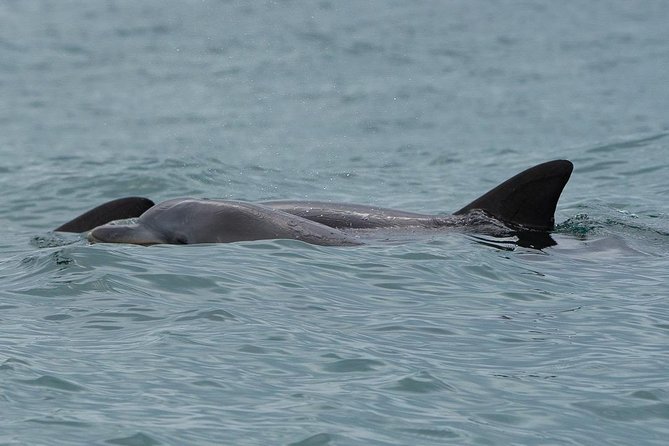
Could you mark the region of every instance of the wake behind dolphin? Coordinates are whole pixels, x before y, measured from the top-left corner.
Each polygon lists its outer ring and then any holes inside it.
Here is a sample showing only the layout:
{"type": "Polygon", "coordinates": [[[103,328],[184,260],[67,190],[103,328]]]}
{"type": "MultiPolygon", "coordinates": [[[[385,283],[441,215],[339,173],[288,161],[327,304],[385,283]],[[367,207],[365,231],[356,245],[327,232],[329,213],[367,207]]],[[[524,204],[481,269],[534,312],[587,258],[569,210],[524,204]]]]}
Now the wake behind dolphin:
{"type": "Polygon", "coordinates": [[[474,232],[480,232],[482,226],[491,224],[491,219],[502,224],[511,232],[548,237],[547,233],[554,229],[554,213],[560,196],[573,170],[572,162],[565,160],[556,160],[534,166],[507,180],[453,214],[447,216],[423,214],[363,205],[314,201],[271,201],[259,203],[225,200],[206,200],[189,198],[169,200],[156,204],[144,197],[127,197],[105,203],[58,227],[55,231],[80,233],[87,232],[91,242],[126,243],[145,245],[166,244],[222,243],[269,239],[293,239],[319,245],[343,246],[360,244],[359,231],[374,229],[441,229],[458,227],[474,232]],[[135,224],[108,224],[113,221],[139,217],[135,224]]]}

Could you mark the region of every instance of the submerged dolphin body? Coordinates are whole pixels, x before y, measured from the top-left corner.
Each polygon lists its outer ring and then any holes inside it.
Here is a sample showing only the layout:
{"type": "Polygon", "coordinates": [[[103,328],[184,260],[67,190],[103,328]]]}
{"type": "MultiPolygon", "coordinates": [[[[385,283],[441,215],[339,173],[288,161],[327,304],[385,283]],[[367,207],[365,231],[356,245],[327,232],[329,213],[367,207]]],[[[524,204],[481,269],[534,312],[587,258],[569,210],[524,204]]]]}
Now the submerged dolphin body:
{"type": "Polygon", "coordinates": [[[155,205],[151,200],[140,197],[128,197],[105,203],[60,226],[56,231],[67,232],[89,232],[88,239],[94,242],[127,243],[146,245],[163,244],[221,243],[267,239],[294,239],[320,245],[354,245],[362,243],[351,230],[411,228],[435,229],[453,227],[471,228],[472,233],[497,220],[514,233],[547,235],[554,227],[554,214],[559,197],[571,174],[573,166],[570,161],[556,160],[534,166],[504,182],[450,216],[430,215],[362,205],[313,201],[273,201],[258,203],[225,200],[173,199],[155,205]],[[107,224],[115,220],[140,217],[135,224],[107,224]]]}

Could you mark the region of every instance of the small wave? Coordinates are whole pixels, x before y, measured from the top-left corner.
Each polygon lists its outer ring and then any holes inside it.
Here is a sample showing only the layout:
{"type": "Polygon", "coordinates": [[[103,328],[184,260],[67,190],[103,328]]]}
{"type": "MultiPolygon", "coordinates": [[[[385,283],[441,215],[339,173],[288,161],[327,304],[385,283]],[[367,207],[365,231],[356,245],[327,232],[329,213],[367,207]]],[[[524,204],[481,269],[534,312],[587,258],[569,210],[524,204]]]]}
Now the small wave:
{"type": "Polygon", "coordinates": [[[657,216],[640,216],[634,213],[624,210],[615,210],[606,215],[599,217],[591,216],[584,213],[578,214],[557,225],[555,230],[559,233],[584,237],[599,234],[606,232],[621,232],[628,235],[646,235],[650,237],[669,237],[669,228],[666,227],[667,221],[662,219],[659,223],[654,221],[648,221],[648,217],[655,220],[657,216]]]}
{"type": "Polygon", "coordinates": [[[623,141],[598,145],[587,150],[590,153],[600,153],[604,152],[607,153],[613,151],[647,146],[654,142],[669,136],[669,132],[664,132],[653,135],[641,137],[631,138],[623,141]]]}
{"type": "Polygon", "coordinates": [[[582,214],[578,214],[573,217],[569,218],[556,226],[556,231],[563,234],[567,234],[582,237],[596,233],[599,229],[603,228],[603,224],[592,218],[583,212],[582,214]]]}

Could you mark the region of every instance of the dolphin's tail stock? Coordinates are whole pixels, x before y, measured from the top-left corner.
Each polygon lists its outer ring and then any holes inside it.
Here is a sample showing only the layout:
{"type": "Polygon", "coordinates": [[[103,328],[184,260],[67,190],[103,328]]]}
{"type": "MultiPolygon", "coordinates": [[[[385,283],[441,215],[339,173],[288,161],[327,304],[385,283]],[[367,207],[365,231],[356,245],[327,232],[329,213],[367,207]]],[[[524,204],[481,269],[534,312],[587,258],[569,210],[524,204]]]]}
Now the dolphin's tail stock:
{"type": "Polygon", "coordinates": [[[154,205],[153,201],[142,197],[127,197],[110,201],[94,208],[55,229],[55,231],[80,233],[88,231],[94,228],[116,220],[138,217],[154,205]]]}
{"type": "Polygon", "coordinates": [[[522,230],[541,231],[549,231],[553,229],[555,224],[554,215],[558,200],[573,170],[573,164],[566,160],[556,160],[537,165],[522,172],[502,183],[455,213],[455,215],[460,215],[476,209],[482,210],[511,227],[522,230]]]}

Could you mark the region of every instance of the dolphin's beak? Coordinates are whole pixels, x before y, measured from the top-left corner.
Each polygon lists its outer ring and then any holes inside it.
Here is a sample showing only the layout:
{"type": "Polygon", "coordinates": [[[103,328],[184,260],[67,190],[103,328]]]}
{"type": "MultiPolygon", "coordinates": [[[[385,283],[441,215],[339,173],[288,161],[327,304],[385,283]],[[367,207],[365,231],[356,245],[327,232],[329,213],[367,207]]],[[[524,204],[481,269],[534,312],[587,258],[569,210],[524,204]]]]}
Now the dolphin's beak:
{"type": "Polygon", "coordinates": [[[145,245],[149,245],[165,243],[155,232],[149,230],[143,226],[134,224],[136,225],[104,225],[96,227],[87,234],[88,241],[92,243],[121,243],[145,245]]]}

